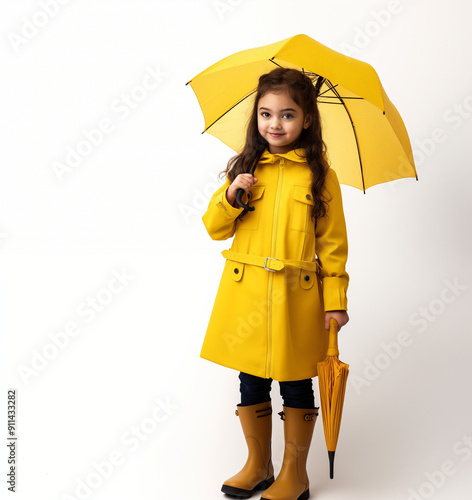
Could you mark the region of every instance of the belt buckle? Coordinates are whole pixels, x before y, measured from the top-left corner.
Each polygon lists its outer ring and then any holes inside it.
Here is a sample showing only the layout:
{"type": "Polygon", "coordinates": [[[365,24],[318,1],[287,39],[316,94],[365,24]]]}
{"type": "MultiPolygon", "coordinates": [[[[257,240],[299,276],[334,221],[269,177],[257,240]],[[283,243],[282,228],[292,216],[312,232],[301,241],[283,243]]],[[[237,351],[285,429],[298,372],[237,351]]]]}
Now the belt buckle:
{"type": "Polygon", "coordinates": [[[276,272],[276,270],[275,269],[271,269],[267,267],[266,268],[267,260],[270,259],[279,261],[279,259],[274,258],[270,257],[266,257],[264,264],[264,269],[265,269],[272,272],[276,272]]]}

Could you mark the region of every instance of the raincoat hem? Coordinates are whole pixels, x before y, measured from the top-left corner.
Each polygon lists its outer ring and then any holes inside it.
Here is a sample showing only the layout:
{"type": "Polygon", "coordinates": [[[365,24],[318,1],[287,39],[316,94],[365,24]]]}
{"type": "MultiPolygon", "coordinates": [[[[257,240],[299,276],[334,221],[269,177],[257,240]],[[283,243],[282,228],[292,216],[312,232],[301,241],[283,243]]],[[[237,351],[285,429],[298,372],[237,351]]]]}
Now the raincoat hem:
{"type": "Polygon", "coordinates": [[[207,352],[205,354],[201,353],[200,356],[202,358],[225,367],[239,371],[251,374],[262,378],[266,378],[265,375],[265,369],[261,372],[254,371],[253,368],[247,367],[240,363],[233,363],[207,352]]]}
{"type": "MultiPolygon", "coordinates": [[[[206,352],[205,354],[201,353],[200,357],[204,359],[225,367],[253,375],[262,378],[267,379],[265,369],[261,372],[259,372],[250,367],[246,367],[239,363],[235,364],[210,353],[206,352]]],[[[269,377],[278,382],[303,380],[310,378],[314,378],[318,376],[318,371],[316,366],[314,369],[295,376],[284,376],[275,374],[269,377]]]]}

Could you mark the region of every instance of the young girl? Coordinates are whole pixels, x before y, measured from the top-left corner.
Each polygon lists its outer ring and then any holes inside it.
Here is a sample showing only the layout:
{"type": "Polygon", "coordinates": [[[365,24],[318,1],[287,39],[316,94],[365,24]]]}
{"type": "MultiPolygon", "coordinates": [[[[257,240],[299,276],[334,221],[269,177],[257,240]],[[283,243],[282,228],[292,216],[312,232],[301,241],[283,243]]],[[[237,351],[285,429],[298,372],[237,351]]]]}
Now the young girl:
{"type": "Polygon", "coordinates": [[[348,321],[346,292],[350,278],[345,269],[348,246],[340,187],[336,175],[327,162],[317,103],[318,89],[308,76],[295,69],[278,68],[260,77],[243,151],[228,162],[225,183],[214,194],[202,219],[209,234],[215,241],[234,237],[231,248],[222,252],[226,262],[200,355],[205,359],[239,371],[241,402],[236,408],[248,447],[248,459],[241,471],[223,483],[221,491],[234,496],[249,497],[257,490],[265,489],[261,499],[302,500],[309,498],[309,482],[306,470],[306,462],[319,407],[315,407],[312,378],[317,376],[317,363],[325,358],[328,345],[329,320],[334,317],[340,329],[348,321]],[[284,409],[279,414],[284,422],[285,450],[281,470],[275,481],[271,455],[272,408],[270,394],[272,380],[278,380],[284,409]],[[256,209],[248,211],[235,202],[238,188],[244,189],[243,201],[256,209]],[[260,158],[253,175],[249,173],[256,159],[260,158]]]}

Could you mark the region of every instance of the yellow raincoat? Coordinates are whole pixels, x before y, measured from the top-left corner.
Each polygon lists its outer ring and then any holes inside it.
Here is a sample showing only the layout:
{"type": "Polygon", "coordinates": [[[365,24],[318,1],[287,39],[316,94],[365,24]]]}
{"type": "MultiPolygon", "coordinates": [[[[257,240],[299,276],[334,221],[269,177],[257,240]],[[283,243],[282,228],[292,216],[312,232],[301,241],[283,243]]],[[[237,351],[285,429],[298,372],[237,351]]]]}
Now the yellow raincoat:
{"type": "Polygon", "coordinates": [[[243,208],[230,205],[226,197],[226,191],[231,183],[228,179],[212,196],[202,220],[211,238],[215,240],[224,240],[234,236],[231,248],[222,252],[226,261],[200,354],[201,357],[224,366],[254,375],[279,381],[293,381],[317,376],[317,363],[325,358],[328,345],[329,331],[325,330],[324,310],[347,310],[347,292],[349,277],[345,269],[348,247],[340,186],[334,169],[328,169],[324,188],[331,199],[327,216],[317,220],[316,225],[309,216],[313,203],[311,192],[311,172],[305,160],[303,149],[296,149],[284,154],[272,154],[266,149],[254,171],[258,181],[248,194],[243,194],[243,200],[256,208],[236,221],[243,208]]]}

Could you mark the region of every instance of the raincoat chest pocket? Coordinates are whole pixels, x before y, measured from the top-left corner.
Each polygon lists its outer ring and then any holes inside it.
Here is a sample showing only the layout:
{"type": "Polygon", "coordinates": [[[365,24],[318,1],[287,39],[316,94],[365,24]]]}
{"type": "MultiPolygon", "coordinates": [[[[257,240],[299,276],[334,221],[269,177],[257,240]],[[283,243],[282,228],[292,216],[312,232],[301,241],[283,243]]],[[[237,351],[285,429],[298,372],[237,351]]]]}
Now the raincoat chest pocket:
{"type": "Polygon", "coordinates": [[[248,199],[247,203],[251,206],[255,207],[254,211],[249,211],[239,218],[238,219],[239,229],[249,229],[254,230],[258,228],[260,217],[260,213],[262,208],[262,204],[263,194],[265,189],[265,185],[254,185],[249,193],[247,197],[248,199]]]}
{"type": "Polygon", "coordinates": [[[311,217],[311,211],[314,205],[313,198],[310,187],[294,185],[293,188],[293,195],[292,208],[291,223],[290,225],[291,229],[308,233],[315,233],[315,224],[311,217]]]}

